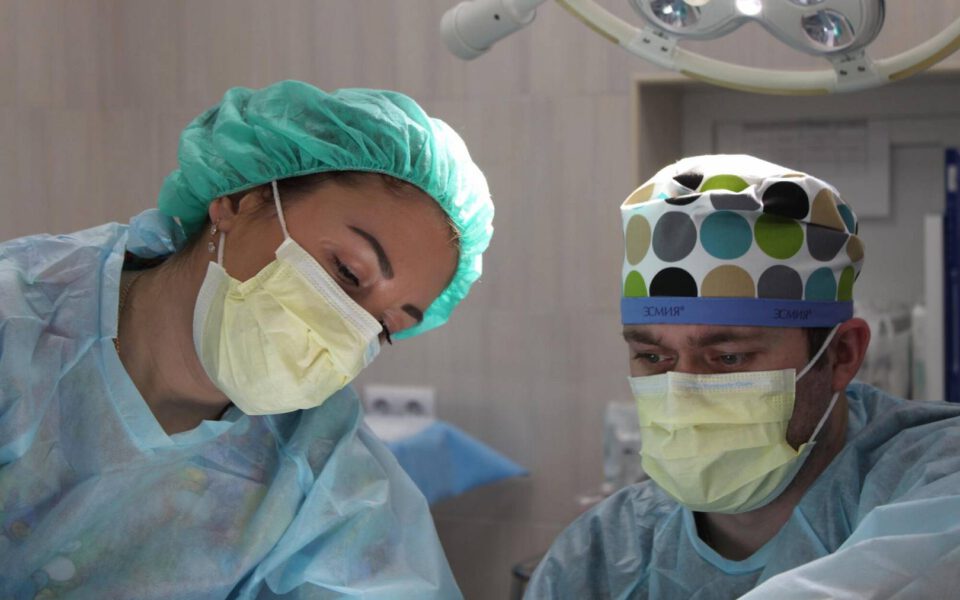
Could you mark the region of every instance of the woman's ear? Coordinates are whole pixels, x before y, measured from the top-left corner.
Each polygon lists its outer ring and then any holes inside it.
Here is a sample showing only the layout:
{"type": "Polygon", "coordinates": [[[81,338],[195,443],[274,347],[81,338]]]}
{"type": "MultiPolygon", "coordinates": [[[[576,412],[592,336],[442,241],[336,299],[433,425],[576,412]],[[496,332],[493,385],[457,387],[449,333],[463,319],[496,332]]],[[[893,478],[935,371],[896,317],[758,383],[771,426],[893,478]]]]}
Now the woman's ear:
{"type": "Polygon", "coordinates": [[[230,196],[223,196],[214,200],[208,207],[208,214],[211,223],[215,224],[218,230],[225,232],[229,232],[237,215],[236,205],[230,196]]]}
{"type": "Polygon", "coordinates": [[[843,391],[856,375],[865,357],[871,335],[869,325],[863,319],[853,318],[841,324],[831,345],[831,349],[833,373],[832,387],[833,391],[843,391]]]}
{"type": "Polygon", "coordinates": [[[252,214],[261,209],[266,202],[270,199],[264,186],[258,186],[247,191],[217,198],[209,205],[208,212],[211,223],[217,224],[218,229],[226,233],[230,232],[239,216],[252,214]]]}

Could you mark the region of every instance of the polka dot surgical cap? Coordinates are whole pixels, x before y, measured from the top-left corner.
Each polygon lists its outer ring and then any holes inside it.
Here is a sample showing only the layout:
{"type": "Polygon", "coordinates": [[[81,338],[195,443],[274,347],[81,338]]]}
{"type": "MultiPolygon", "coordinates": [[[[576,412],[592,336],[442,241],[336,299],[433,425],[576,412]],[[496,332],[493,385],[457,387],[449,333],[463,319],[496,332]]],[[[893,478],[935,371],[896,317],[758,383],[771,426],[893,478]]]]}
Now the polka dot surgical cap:
{"type": "Polygon", "coordinates": [[[653,323],[799,327],[830,327],[853,316],[853,287],[864,260],[864,247],[858,235],[857,217],[830,183],[747,155],[714,155],[686,158],[662,170],[628,197],[621,207],[625,244],[621,309],[623,324],[649,324],[653,323]]]}

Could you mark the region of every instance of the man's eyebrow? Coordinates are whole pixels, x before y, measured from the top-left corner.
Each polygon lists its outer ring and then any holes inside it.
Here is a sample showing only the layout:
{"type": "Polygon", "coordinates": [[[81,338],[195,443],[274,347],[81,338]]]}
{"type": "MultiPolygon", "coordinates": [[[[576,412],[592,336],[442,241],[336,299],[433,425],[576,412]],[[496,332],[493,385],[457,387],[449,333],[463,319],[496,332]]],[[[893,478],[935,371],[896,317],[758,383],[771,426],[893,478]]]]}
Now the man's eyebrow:
{"type": "Polygon", "coordinates": [[[352,231],[366,240],[370,245],[376,254],[378,259],[379,267],[384,278],[389,279],[393,279],[394,273],[391,264],[383,248],[377,239],[366,231],[354,226],[348,226],[352,231]]]}
{"type": "Polygon", "coordinates": [[[423,312],[415,306],[409,304],[405,304],[402,308],[406,313],[416,320],[418,324],[422,322],[424,317],[423,312]]]}
{"type": "Polygon", "coordinates": [[[762,337],[762,333],[756,332],[719,331],[714,333],[710,333],[700,336],[694,336],[688,337],[687,342],[690,346],[697,347],[706,347],[714,345],[733,342],[756,341],[762,337]]]}
{"type": "Polygon", "coordinates": [[[660,338],[656,337],[645,331],[625,330],[622,335],[627,342],[631,342],[654,346],[660,346],[660,338]]]}

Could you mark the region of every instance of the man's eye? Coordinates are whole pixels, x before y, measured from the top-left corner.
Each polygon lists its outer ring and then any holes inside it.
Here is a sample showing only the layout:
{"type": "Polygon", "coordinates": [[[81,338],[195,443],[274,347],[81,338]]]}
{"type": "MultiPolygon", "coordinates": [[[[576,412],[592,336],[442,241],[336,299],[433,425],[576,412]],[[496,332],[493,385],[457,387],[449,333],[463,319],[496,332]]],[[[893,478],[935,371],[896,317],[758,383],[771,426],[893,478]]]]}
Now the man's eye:
{"type": "Polygon", "coordinates": [[[639,353],[635,355],[635,360],[642,361],[646,362],[650,364],[656,364],[661,362],[662,358],[660,355],[652,353],[639,353]]]}
{"type": "Polygon", "coordinates": [[[742,361],[742,355],[738,354],[725,354],[719,356],[719,360],[723,365],[728,366],[734,366],[738,364],[742,361]]]}

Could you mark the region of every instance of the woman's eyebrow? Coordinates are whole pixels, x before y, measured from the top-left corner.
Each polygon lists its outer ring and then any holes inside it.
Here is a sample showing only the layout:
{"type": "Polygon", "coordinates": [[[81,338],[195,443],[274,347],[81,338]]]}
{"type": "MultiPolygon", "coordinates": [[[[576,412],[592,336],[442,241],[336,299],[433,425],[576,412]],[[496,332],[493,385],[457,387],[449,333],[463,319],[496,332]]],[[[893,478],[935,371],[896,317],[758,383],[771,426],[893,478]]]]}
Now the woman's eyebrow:
{"type": "Polygon", "coordinates": [[[348,228],[368,242],[377,256],[380,270],[385,279],[393,279],[394,273],[390,261],[381,245],[377,239],[366,231],[354,226],[348,226],[348,228]]]}
{"type": "MultiPolygon", "coordinates": [[[[374,236],[362,229],[354,226],[348,226],[348,228],[368,242],[377,256],[380,269],[385,279],[392,279],[394,275],[392,265],[384,250],[379,242],[374,236]]],[[[416,307],[410,304],[406,304],[401,308],[419,324],[424,320],[423,311],[416,307]]]]}

